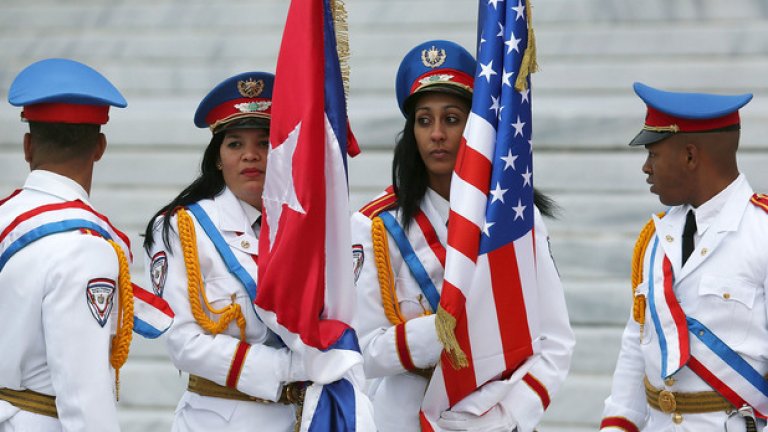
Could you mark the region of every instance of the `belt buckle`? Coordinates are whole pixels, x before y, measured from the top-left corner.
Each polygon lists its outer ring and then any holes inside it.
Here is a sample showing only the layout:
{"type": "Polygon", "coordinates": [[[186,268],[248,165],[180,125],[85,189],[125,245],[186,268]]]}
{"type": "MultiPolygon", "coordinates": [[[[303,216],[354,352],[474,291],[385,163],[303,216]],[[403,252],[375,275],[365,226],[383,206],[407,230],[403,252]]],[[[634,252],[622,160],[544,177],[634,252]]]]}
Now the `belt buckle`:
{"type": "Polygon", "coordinates": [[[659,394],[658,400],[661,411],[667,414],[673,413],[676,409],[676,401],[674,393],[667,390],[662,390],[659,394]]]}

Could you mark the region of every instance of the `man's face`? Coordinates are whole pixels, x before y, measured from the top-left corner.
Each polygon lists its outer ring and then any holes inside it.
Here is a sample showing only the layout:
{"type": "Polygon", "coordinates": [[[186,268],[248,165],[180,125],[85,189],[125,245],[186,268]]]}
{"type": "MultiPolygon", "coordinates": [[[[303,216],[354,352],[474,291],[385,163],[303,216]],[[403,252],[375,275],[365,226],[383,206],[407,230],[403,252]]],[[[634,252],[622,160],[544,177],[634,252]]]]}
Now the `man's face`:
{"type": "Polygon", "coordinates": [[[652,144],[646,145],[647,157],[642,167],[642,171],[647,175],[647,183],[651,185],[650,192],[658,195],[661,202],[666,205],[673,206],[689,203],[693,186],[692,175],[689,169],[689,154],[686,148],[685,136],[677,134],[652,144]]]}

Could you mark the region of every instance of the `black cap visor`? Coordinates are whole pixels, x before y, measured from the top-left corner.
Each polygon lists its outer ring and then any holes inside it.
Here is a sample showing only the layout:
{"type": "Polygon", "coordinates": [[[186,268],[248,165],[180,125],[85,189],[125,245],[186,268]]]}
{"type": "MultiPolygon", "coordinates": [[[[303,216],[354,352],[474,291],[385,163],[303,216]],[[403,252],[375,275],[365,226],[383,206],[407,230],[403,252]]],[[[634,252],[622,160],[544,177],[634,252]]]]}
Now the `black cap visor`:
{"type": "Polygon", "coordinates": [[[230,130],[239,129],[270,129],[270,119],[262,117],[240,117],[224,123],[216,127],[214,133],[218,133],[230,130]]]}
{"type": "Polygon", "coordinates": [[[655,143],[660,141],[674,134],[671,132],[658,132],[646,130],[641,130],[632,140],[629,144],[631,146],[643,146],[655,143]]]}
{"type": "Polygon", "coordinates": [[[472,99],[472,92],[471,92],[465,88],[455,84],[435,84],[421,88],[406,98],[404,105],[404,111],[407,113],[411,113],[416,100],[421,96],[428,93],[440,93],[454,95],[466,101],[471,109],[472,99]]]}

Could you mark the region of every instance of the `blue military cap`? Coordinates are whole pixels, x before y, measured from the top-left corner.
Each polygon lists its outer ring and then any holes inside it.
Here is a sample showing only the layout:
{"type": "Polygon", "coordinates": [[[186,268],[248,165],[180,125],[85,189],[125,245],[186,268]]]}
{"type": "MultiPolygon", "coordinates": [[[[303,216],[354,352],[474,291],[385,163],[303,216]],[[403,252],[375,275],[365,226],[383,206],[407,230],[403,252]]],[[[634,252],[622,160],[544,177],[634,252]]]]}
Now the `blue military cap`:
{"type": "Polygon", "coordinates": [[[454,42],[443,40],[431,40],[422,43],[410,50],[404,57],[397,72],[396,83],[396,93],[399,107],[402,113],[406,116],[413,94],[428,91],[446,91],[471,100],[472,90],[476,65],[476,61],[468,51],[454,42]]]}
{"type": "Polygon", "coordinates": [[[114,106],[122,108],[127,106],[127,102],[117,89],[101,74],[87,65],[69,59],[54,58],[39,61],[28,66],[19,73],[10,86],[8,100],[11,105],[23,107],[21,118],[27,121],[84,124],[107,124],[109,107],[114,106]]]}
{"type": "Polygon", "coordinates": [[[208,127],[215,133],[228,129],[238,127],[245,127],[260,128],[269,127],[269,120],[271,116],[272,94],[274,83],[274,75],[266,72],[245,72],[226,79],[211,90],[199,104],[194,117],[194,122],[197,127],[203,128],[208,127]]]}
{"type": "Polygon", "coordinates": [[[641,83],[637,82],[633,85],[635,93],[647,104],[647,113],[644,127],[638,135],[630,142],[630,146],[635,146],[652,144],[676,133],[687,133],[716,132],[732,130],[738,130],[740,126],[740,121],[738,110],[752,100],[753,94],[727,95],[722,95],[698,93],[673,92],[656,89],[641,83]]]}

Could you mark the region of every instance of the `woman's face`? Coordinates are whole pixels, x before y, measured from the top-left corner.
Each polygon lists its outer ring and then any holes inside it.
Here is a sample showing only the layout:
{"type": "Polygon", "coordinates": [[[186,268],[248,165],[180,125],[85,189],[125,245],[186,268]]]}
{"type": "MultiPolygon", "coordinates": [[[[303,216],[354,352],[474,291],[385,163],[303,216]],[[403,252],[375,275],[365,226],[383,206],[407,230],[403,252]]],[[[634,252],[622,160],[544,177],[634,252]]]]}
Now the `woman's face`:
{"type": "Polygon", "coordinates": [[[425,93],[414,103],[414,134],[420,155],[426,166],[430,185],[434,190],[437,183],[443,181],[450,181],[469,111],[469,107],[465,101],[459,97],[443,93],[425,93]]]}
{"type": "Polygon", "coordinates": [[[269,129],[234,129],[225,132],[219,155],[220,161],[220,166],[226,186],[233,192],[236,197],[260,210],[262,206],[262,195],[264,183],[269,142],[269,129]]]}

